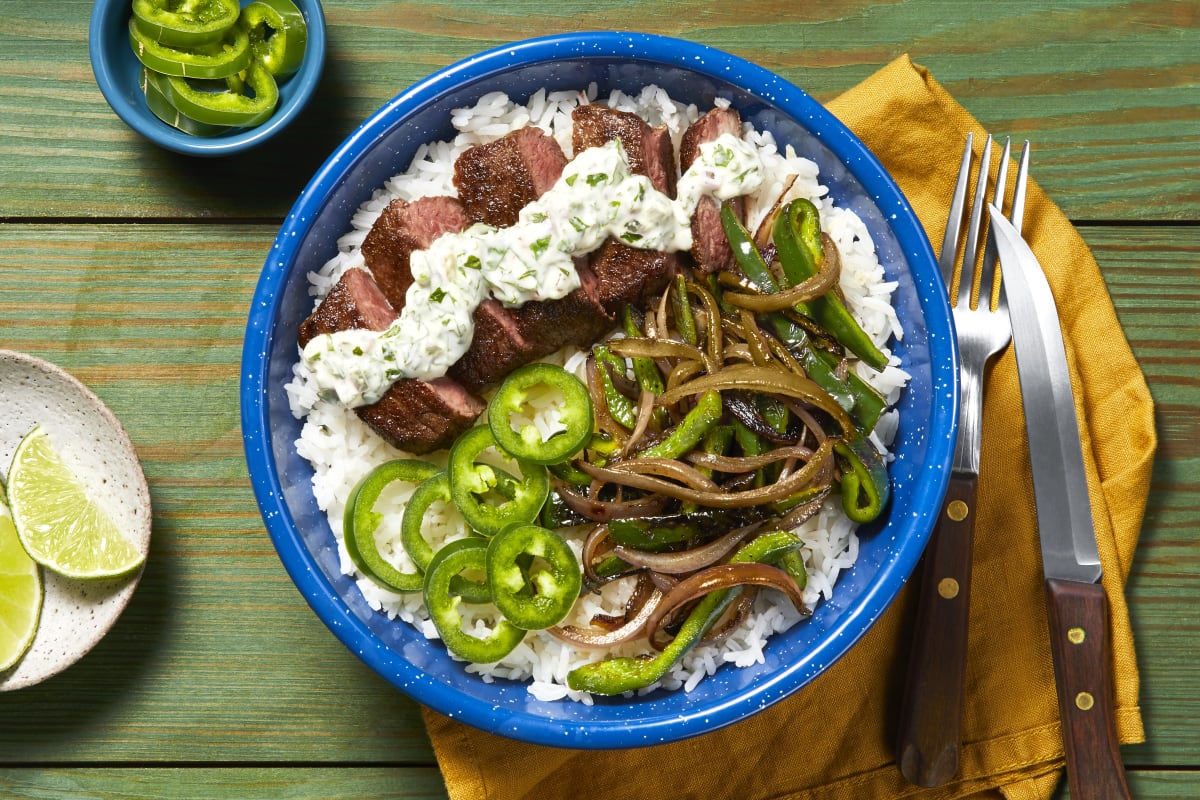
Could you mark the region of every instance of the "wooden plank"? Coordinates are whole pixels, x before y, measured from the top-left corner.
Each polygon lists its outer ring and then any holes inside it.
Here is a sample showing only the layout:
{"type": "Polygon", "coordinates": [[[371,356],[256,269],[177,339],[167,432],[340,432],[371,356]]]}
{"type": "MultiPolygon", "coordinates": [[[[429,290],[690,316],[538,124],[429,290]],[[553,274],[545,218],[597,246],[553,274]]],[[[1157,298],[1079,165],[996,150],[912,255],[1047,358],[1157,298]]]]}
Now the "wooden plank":
{"type": "Polygon", "coordinates": [[[153,797],[157,800],[193,800],[197,798],[235,798],[239,800],[314,800],[334,797],[361,800],[436,800],[447,797],[440,773],[433,767],[367,767],[363,768],[282,766],[268,767],[247,766],[243,767],[94,768],[10,769],[0,773],[0,794],[11,800],[96,800],[115,797],[153,797]]]}
{"type": "Polygon", "coordinates": [[[1002,3],[978,9],[931,0],[884,4],[862,2],[797,5],[783,0],[731,4],[724,0],[637,2],[626,0],[565,0],[551,8],[531,0],[494,4],[455,0],[432,3],[338,0],[325,3],[330,45],[327,73],[307,115],[276,144],[249,156],[217,160],[188,158],[159,150],[125,127],[103,101],[87,61],[86,32],[91,3],[78,0],[0,6],[0,218],[280,218],[330,151],[384,101],[437,69],[481,50],[530,36],[613,26],[613,20],[637,20],[636,28],[710,44],[760,63],[826,101],[904,52],[929,68],[965,106],[996,132],[1031,138],[1037,146],[1036,176],[1074,219],[1195,220],[1200,194],[1190,176],[1200,172],[1200,133],[1194,111],[1200,64],[1200,18],[1190,0],[1072,0],[1045,12],[1041,3],[1002,3]]]}
{"type": "Polygon", "coordinates": [[[1083,232],[1101,266],[1120,320],[1154,396],[1159,447],[1143,529],[1128,589],[1142,683],[1142,706],[1149,740],[1144,744],[1125,748],[1126,762],[1138,765],[1195,765],[1200,748],[1200,729],[1195,724],[1200,708],[1196,688],[1200,683],[1200,667],[1194,655],[1200,651],[1200,611],[1184,598],[1200,596],[1200,433],[1196,416],[1200,396],[1200,228],[1085,228],[1083,232]]]}

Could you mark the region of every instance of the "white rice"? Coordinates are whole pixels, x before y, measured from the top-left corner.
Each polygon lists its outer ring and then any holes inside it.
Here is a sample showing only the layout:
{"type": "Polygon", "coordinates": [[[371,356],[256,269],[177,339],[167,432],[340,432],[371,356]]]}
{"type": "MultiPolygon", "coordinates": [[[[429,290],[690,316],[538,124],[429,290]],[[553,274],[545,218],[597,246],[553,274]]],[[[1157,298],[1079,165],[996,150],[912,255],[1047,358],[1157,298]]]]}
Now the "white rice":
{"type": "MultiPolygon", "coordinates": [[[[601,100],[593,83],[585,92],[537,92],[522,106],[501,93],[486,94],[475,106],[452,111],[455,140],[421,145],[408,169],[386,181],[351,217],[350,230],[339,239],[337,255],[308,277],[315,307],[345,270],[364,266],[359,247],[374,221],[391,200],[457,194],[452,182],[454,160],[461,151],[532,124],[555,136],[567,154],[571,153],[571,111],[580,103],[597,102],[639,114],[652,125],[668,125],[677,148],[684,129],[700,115],[696,107],[675,102],[660,87],[648,86],[636,97],[617,92],[601,100]]],[[[314,466],[313,492],[337,539],[343,573],[354,577],[369,606],[390,618],[412,624],[430,639],[439,638],[419,594],[396,594],[357,574],[342,541],[342,515],[351,489],[372,468],[390,459],[408,456],[380,439],[350,410],[318,398],[300,358],[286,387],[294,415],[305,420],[296,451],[314,466]]],[[[769,180],[748,201],[748,227],[754,231],[792,174],[796,176],[788,197],[807,197],[821,209],[822,227],[836,243],[842,259],[841,287],[851,308],[878,345],[887,352],[887,341],[903,334],[889,299],[896,285],[885,281],[869,232],[854,212],[834,206],[818,179],[817,165],[786,148],[780,153],[770,133],[755,131],[746,125],[745,137],[758,145],[769,180]]],[[[566,688],[567,673],[582,664],[617,655],[637,655],[644,647],[636,642],[599,653],[575,649],[546,634],[533,631],[513,652],[496,664],[466,666],[488,683],[498,678],[528,682],[528,692],[541,701],[568,699],[591,704],[591,695],[566,688]]],[[[651,691],[657,688],[690,690],[724,663],[743,667],[763,662],[767,638],[796,624],[804,616],[773,592],[760,592],[748,620],[721,643],[692,648],[651,691]]],[[[803,554],[809,578],[803,595],[809,609],[833,597],[839,572],[854,565],[859,548],[855,528],[834,499],[796,532],[804,543],[803,554]]],[[[388,489],[375,507],[385,518],[376,534],[382,553],[404,572],[415,568],[399,543],[399,523],[406,500],[415,487],[397,482],[388,489]]],[[[596,613],[622,610],[631,582],[622,580],[581,598],[568,621],[584,624],[596,613]]],[[[432,508],[427,519],[427,535],[432,546],[467,534],[466,525],[452,506],[432,508]]],[[[879,373],[862,366],[861,373],[893,404],[909,377],[894,364],[879,373]]],[[[886,412],[871,437],[884,454],[896,431],[896,411],[886,412]]],[[[551,358],[582,375],[583,354],[563,352],[551,358]]],[[[485,615],[474,622],[482,633],[490,622],[485,615]]],[[[571,541],[578,554],[582,543],[571,541]]]]}

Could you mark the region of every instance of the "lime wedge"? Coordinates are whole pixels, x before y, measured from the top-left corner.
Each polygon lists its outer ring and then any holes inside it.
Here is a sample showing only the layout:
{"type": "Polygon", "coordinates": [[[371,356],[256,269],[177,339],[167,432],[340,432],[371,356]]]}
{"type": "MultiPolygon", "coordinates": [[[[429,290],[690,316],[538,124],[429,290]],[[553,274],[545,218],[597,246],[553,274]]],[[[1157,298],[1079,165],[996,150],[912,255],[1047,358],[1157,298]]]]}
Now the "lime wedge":
{"type": "Polygon", "coordinates": [[[42,603],[42,588],[38,566],[28,555],[20,542],[8,507],[0,501],[0,672],[7,670],[16,664],[28,649],[36,634],[42,603]]]}
{"type": "Polygon", "coordinates": [[[74,578],[97,578],[123,575],[137,568],[144,561],[144,555],[128,541],[108,514],[90,498],[83,484],[53,449],[46,431],[38,425],[23,438],[14,455],[8,478],[8,495],[12,513],[20,540],[28,554],[41,565],[62,575],[74,578]]]}

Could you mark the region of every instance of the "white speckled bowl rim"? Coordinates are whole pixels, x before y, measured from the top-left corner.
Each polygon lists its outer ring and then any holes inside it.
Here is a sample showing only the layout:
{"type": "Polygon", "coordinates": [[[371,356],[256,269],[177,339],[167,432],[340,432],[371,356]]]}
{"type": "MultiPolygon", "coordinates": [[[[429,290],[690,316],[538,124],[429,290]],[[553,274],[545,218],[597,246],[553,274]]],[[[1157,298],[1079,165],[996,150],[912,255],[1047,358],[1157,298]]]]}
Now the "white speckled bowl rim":
{"type": "MultiPolygon", "coordinates": [[[[13,453],[24,435],[40,423],[63,458],[86,481],[89,493],[112,517],[144,555],[149,550],[152,515],[148,486],[132,443],[118,419],[90,389],[61,368],[30,355],[0,349],[0,467],[6,476],[13,453]]],[[[17,690],[43,681],[65,670],[89,652],[108,632],[128,604],[144,570],[144,565],[132,574],[116,579],[85,580],[67,579],[43,568],[44,599],[38,630],[29,650],[14,667],[0,674],[0,691],[17,690]]]]}

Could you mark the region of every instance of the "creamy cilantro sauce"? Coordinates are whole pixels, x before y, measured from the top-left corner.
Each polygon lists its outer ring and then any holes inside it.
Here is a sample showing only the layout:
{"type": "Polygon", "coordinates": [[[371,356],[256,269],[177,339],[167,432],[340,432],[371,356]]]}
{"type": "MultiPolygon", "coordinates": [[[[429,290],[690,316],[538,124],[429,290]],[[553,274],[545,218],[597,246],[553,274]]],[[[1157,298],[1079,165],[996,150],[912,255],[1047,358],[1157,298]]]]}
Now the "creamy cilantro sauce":
{"type": "Polygon", "coordinates": [[[511,308],[530,301],[562,298],[582,285],[572,259],[592,252],[611,236],[637,248],[664,251],[683,251],[692,248],[691,217],[703,196],[724,200],[753,192],[763,182],[762,165],[755,146],[726,133],[714,141],[702,145],[695,163],[677,182],[677,200],[655,190],[646,176],[632,174],[619,139],[584,151],[568,162],[555,186],[521,210],[517,224],[502,229],[477,223],[464,231],[441,236],[426,250],[412,252],[410,265],[414,280],[399,318],[385,331],[349,330],[313,337],[302,354],[320,393],[350,407],[375,403],[393,382],[406,377],[428,380],[441,376],[466,353],[473,336],[472,314],[489,295],[511,308]]]}

